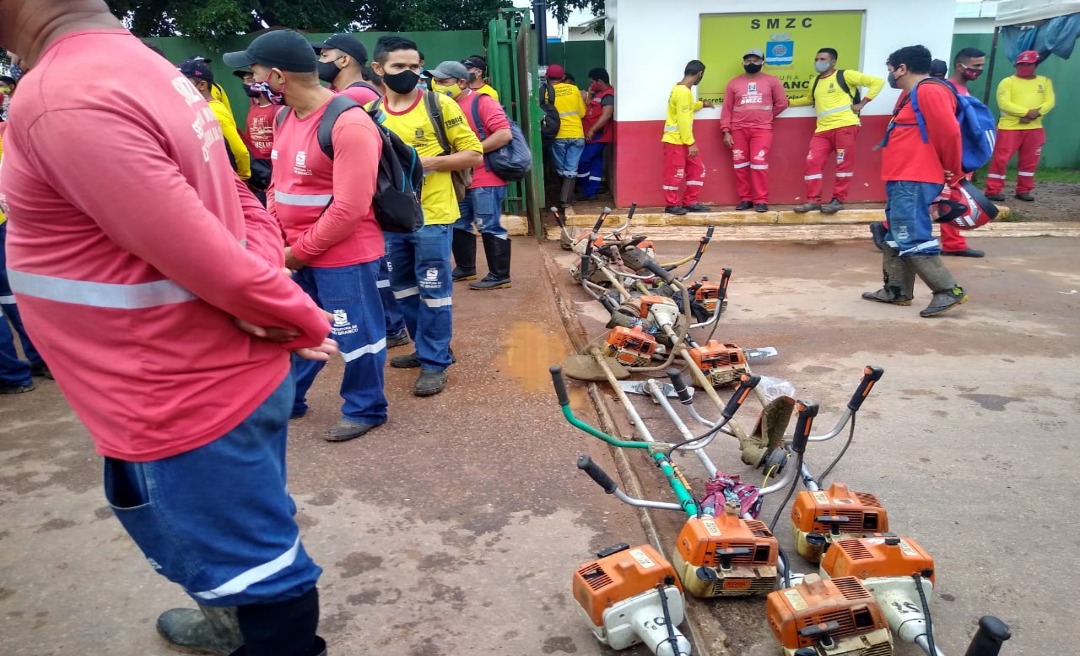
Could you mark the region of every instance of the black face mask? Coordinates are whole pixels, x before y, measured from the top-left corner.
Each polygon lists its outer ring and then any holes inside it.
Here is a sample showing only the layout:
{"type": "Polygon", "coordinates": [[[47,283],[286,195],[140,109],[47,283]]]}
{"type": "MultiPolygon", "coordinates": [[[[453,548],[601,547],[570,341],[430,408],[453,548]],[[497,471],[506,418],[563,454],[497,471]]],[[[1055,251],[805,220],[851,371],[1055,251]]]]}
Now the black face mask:
{"type": "Polygon", "coordinates": [[[340,70],[332,60],[331,62],[317,62],[317,68],[318,76],[320,80],[329,84],[332,84],[340,72],[340,70]]]}
{"type": "Polygon", "coordinates": [[[247,96],[253,98],[257,98],[261,95],[261,91],[253,89],[252,85],[248,84],[244,84],[243,87],[245,92],[247,96]]]}
{"type": "Polygon", "coordinates": [[[759,72],[762,68],[762,64],[746,63],[742,65],[747,74],[754,74],[759,72]]]}
{"type": "Polygon", "coordinates": [[[398,94],[407,94],[415,89],[420,79],[419,74],[411,70],[407,70],[394,74],[385,74],[382,79],[388,88],[398,94]]]}

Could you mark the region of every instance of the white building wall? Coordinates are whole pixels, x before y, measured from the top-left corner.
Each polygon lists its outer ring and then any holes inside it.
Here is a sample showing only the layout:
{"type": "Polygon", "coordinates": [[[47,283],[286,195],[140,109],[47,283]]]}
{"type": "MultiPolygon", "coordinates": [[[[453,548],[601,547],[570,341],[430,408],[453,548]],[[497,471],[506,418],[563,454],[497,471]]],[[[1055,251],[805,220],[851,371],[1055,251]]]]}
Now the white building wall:
{"type": "MultiPolygon", "coordinates": [[[[612,81],[617,90],[616,118],[620,121],[640,121],[663,120],[666,109],[666,99],[672,85],[681,79],[684,65],[699,56],[699,16],[703,14],[734,13],[801,13],[823,10],[823,3],[806,0],[686,0],[609,0],[609,16],[617,14],[615,65],[619,77],[612,81]]],[[[887,73],[884,62],[891,52],[906,45],[923,44],[938,58],[948,59],[954,26],[954,0],[905,0],[898,2],[879,0],[835,0],[826,4],[829,10],[842,11],[865,10],[863,52],[859,61],[852,61],[853,54],[841,53],[840,68],[852,68],[882,77],[887,73]]],[[[899,92],[886,88],[880,99],[867,105],[864,114],[890,115],[899,92]]],[[[695,120],[718,119],[720,108],[700,110],[695,120]]],[[[813,108],[790,108],[784,116],[813,116],[813,108]]]]}

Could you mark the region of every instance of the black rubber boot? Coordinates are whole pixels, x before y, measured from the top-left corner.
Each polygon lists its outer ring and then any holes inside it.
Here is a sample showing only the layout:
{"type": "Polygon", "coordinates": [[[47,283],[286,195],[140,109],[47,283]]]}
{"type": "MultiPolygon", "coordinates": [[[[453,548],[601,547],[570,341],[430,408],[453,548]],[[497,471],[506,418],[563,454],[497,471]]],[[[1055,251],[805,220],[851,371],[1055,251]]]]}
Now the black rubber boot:
{"type": "Polygon", "coordinates": [[[912,305],[915,272],[911,265],[899,256],[899,251],[887,244],[883,244],[882,248],[883,256],[883,288],[875,292],[866,292],[862,294],[862,299],[905,306],[912,305]]]}
{"type": "Polygon", "coordinates": [[[452,254],[456,265],[452,272],[452,278],[454,282],[466,280],[472,280],[476,278],[476,240],[474,232],[457,229],[453,229],[452,236],[452,254]]]}
{"type": "Polygon", "coordinates": [[[510,270],[511,247],[509,238],[504,239],[493,235],[482,233],[484,247],[489,273],[480,281],[469,284],[470,289],[479,290],[487,290],[511,287],[510,270]]]}
{"type": "Polygon", "coordinates": [[[916,273],[931,290],[933,294],[930,304],[920,312],[920,317],[931,317],[939,315],[958,306],[966,301],[968,297],[962,288],[958,286],[953,276],[944,265],[939,254],[929,256],[916,256],[907,258],[916,273]]]}
{"type": "Polygon", "coordinates": [[[192,653],[227,655],[244,643],[237,620],[237,609],[233,607],[214,607],[200,606],[196,609],[180,608],[168,610],[159,617],[156,624],[157,632],[175,648],[192,653]]]}
{"type": "Polygon", "coordinates": [[[568,207],[572,204],[573,196],[576,184],[576,178],[563,178],[560,193],[559,201],[561,209],[568,207]]]}
{"type": "Polygon", "coordinates": [[[245,644],[233,652],[231,656],[321,656],[327,653],[325,641],[316,634],[319,618],[318,590],[313,588],[302,596],[282,602],[239,606],[236,612],[245,644]]]}

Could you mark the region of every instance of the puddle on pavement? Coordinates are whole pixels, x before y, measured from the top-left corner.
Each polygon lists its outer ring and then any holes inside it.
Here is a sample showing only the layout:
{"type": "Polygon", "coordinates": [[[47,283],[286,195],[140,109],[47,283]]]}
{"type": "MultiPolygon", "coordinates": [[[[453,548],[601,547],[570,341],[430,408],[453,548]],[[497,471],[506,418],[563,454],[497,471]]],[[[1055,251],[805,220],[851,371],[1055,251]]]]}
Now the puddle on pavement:
{"type": "Polygon", "coordinates": [[[546,391],[552,393],[552,402],[555,402],[549,368],[555,364],[561,364],[565,356],[565,346],[560,334],[552,333],[539,325],[527,322],[515,322],[503,342],[504,352],[500,360],[500,374],[516,382],[527,391],[542,392],[546,391]]]}

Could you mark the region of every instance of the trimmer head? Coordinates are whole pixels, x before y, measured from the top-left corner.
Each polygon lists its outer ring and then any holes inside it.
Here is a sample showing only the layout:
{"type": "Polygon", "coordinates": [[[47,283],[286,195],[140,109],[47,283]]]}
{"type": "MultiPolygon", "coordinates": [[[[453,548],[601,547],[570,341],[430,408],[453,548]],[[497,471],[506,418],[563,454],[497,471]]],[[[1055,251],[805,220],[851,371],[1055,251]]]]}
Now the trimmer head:
{"type": "Polygon", "coordinates": [[[609,357],[603,357],[603,366],[593,355],[571,355],[566,358],[563,368],[563,373],[568,377],[578,380],[597,382],[604,382],[608,380],[604,367],[608,368],[617,380],[622,380],[630,378],[631,374],[623,365],[613,358],[609,357]]]}

